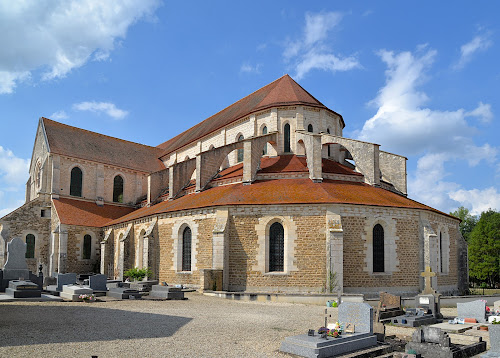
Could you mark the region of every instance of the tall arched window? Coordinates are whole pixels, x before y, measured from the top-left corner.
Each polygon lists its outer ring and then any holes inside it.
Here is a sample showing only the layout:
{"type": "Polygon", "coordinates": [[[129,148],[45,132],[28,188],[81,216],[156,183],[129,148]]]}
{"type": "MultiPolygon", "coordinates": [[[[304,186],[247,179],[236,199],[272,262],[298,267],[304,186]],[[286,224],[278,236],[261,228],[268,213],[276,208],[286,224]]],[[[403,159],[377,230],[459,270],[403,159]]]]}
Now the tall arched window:
{"type": "Polygon", "coordinates": [[[384,232],[383,228],[380,224],[376,224],[373,229],[373,272],[385,272],[384,261],[384,232]]]}
{"type": "Polygon", "coordinates": [[[118,175],[114,177],[113,194],[113,202],[116,202],[123,203],[123,178],[119,175],[118,175]]]}
{"type": "Polygon", "coordinates": [[[313,128],[312,124],[309,124],[307,128],[307,131],[312,133],[313,132],[313,128]]]}
{"type": "Polygon", "coordinates": [[[284,127],[284,152],[287,153],[291,152],[290,143],[290,126],[287,122],[284,127]]]}
{"type": "Polygon", "coordinates": [[[191,243],[192,235],[190,227],[186,227],[183,232],[182,253],[182,271],[191,271],[191,243]]]}
{"type": "MultiPolygon", "coordinates": [[[[243,162],[244,158],[244,150],[243,148],[239,148],[237,152],[237,162],[243,162]]],[[[245,136],[241,135],[238,138],[238,142],[243,140],[245,136]]]]}
{"type": "Polygon", "coordinates": [[[26,251],[25,258],[34,258],[35,256],[35,237],[33,234],[30,234],[26,235],[26,251]]]}
{"type": "Polygon", "coordinates": [[[92,242],[91,244],[92,239],[90,235],[86,234],[84,237],[83,242],[82,259],[91,259],[91,248],[92,242]]]}
{"type": "Polygon", "coordinates": [[[282,224],[278,222],[276,222],[271,225],[269,235],[269,272],[284,271],[284,230],[282,224]]]}
{"type": "MultiPolygon", "coordinates": [[[[263,155],[267,155],[267,142],[264,146],[263,151],[263,155]]],[[[264,126],[262,129],[262,133],[263,135],[267,134],[267,126],[264,126]]]]}
{"type": "Polygon", "coordinates": [[[440,273],[443,273],[443,245],[442,232],[440,232],[439,239],[439,255],[440,273]]]}
{"type": "Polygon", "coordinates": [[[79,167],[75,167],[71,170],[70,191],[70,195],[80,197],[82,196],[82,172],[80,168],[79,167]]]}
{"type": "MultiPolygon", "coordinates": [[[[327,147],[327,151],[328,152],[327,154],[329,158],[331,155],[330,143],[329,145],[328,143],[327,147]]],[[[327,128],[327,133],[330,134],[330,130],[331,129],[327,128]]]]}

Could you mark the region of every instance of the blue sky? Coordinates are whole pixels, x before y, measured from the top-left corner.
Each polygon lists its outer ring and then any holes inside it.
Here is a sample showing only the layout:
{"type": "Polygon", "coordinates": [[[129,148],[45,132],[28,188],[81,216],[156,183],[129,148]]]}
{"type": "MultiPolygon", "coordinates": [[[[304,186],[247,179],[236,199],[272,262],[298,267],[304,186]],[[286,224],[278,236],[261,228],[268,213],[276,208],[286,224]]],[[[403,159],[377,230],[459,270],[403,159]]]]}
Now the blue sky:
{"type": "Polygon", "coordinates": [[[491,1],[462,2],[340,1],[254,1],[250,2],[220,1],[175,2],[154,0],[128,1],[36,1],[16,2],[0,0],[0,217],[22,204],[38,118],[43,116],[74,126],[153,146],[161,143],[287,73],[325,105],[343,115],[346,125],[343,136],[381,144],[381,149],[407,156],[409,197],[447,212],[463,205],[476,214],[489,208],[500,210],[500,142],[499,138],[500,78],[499,21],[500,3],[491,1]]]}

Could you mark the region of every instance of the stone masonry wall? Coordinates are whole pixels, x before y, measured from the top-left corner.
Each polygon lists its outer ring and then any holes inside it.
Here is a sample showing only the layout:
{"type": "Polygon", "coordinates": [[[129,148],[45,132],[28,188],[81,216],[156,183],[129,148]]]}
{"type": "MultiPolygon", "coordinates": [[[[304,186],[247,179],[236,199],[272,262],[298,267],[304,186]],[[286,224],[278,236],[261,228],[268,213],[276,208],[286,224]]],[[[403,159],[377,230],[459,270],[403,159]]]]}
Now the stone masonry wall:
{"type": "MultiPolygon", "coordinates": [[[[45,202],[40,198],[31,201],[4,217],[0,220],[1,230],[1,234],[6,243],[16,236],[25,242],[27,234],[33,234],[35,237],[35,258],[31,259],[27,259],[28,268],[34,273],[38,273],[38,266],[41,262],[44,268],[44,274],[48,265],[49,259],[50,231],[51,221],[50,217],[41,217],[41,210],[50,207],[50,203],[45,202]]],[[[7,253],[5,245],[5,254],[4,261],[5,263],[7,253]]]]}
{"type": "Polygon", "coordinates": [[[102,231],[100,228],[77,226],[70,225],[72,226],[66,226],[68,231],[67,256],[67,272],[82,273],[99,272],[100,264],[100,242],[103,238],[102,231]],[[83,259],[82,255],[83,245],[83,237],[87,234],[91,235],[92,239],[91,252],[91,259],[83,259]]]}

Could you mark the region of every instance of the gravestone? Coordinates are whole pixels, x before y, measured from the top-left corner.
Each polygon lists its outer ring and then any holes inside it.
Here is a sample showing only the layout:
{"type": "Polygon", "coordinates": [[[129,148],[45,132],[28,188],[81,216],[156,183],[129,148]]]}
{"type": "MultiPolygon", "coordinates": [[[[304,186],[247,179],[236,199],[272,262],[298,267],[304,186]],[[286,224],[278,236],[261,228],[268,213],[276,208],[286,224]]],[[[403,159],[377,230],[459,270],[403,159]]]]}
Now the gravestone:
{"type": "Polygon", "coordinates": [[[130,282],[130,288],[135,289],[141,292],[147,292],[151,291],[153,285],[156,285],[160,282],[157,280],[148,280],[144,281],[136,281],[130,282]]]}
{"type": "Polygon", "coordinates": [[[64,285],[63,288],[62,292],[60,293],[60,297],[65,299],[67,300],[76,301],[80,301],[82,300],[78,297],[81,295],[85,294],[89,295],[93,294],[93,290],[87,287],[85,287],[77,285],[64,285]]]}
{"type": "Polygon", "coordinates": [[[280,347],[280,351],[297,355],[304,357],[316,357],[320,358],[325,357],[330,357],[353,352],[359,350],[377,346],[377,340],[373,332],[373,308],[369,305],[365,303],[343,302],[338,309],[338,321],[345,328],[349,326],[355,331],[351,333],[344,332],[336,338],[326,336],[324,338],[317,334],[313,336],[308,334],[304,334],[285,338],[280,347]]]}
{"type": "Polygon", "coordinates": [[[401,307],[401,297],[399,296],[393,295],[386,292],[380,292],[380,297],[379,304],[377,310],[376,316],[377,318],[376,322],[384,321],[393,317],[404,315],[405,313],[401,307]]]}
{"type": "Polygon", "coordinates": [[[142,297],[142,293],[140,293],[137,289],[122,287],[118,287],[116,288],[109,288],[109,289],[106,295],[110,297],[121,299],[128,299],[132,298],[135,299],[139,299],[142,297]]]}
{"type": "Polygon", "coordinates": [[[89,287],[95,291],[107,291],[107,275],[98,274],[89,277],[89,287]]]}
{"type": "Polygon", "coordinates": [[[152,287],[152,291],[150,292],[149,297],[155,298],[159,298],[177,300],[181,300],[185,299],[184,297],[184,293],[181,288],[159,285],[153,285],[152,287]]]}
{"type": "Polygon", "coordinates": [[[17,238],[13,238],[10,242],[7,243],[7,260],[3,268],[3,280],[9,280],[13,279],[17,280],[21,278],[25,280],[29,279],[29,272],[25,257],[26,253],[26,245],[21,239],[17,238]]]}
{"type": "Polygon", "coordinates": [[[470,357],[482,352],[486,349],[486,343],[481,339],[470,344],[464,344],[456,345],[452,344],[450,337],[446,332],[436,327],[421,326],[412,335],[412,340],[406,344],[405,348],[406,352],[411,350],[425,357],[445,358],[470,357]]]}
{"type": "Polygon", "coordinates": [[[477,320],[477,322],[482,323],[486,323],[486,302],[479,300],[475,300],[475,301],[463,303],[457,303],[457,316],[459,319],[472,318],[477,320]]]}
{"type": "Polygon", "coordinates": [[[56,278],[57,280],[57,291],[62,292],[63,290],[63,286],[66,285],[73,285],[75,284],[77,280],[76,273],[66,273],[64,274],[58,274],[56,278]]]}
{"type": "Polygon", "coordinates": [[[30,281],[12,280],[9,283],[9,287],[5,289],[6,294],[14,298],[24,298],[41,297],[41,291],[38,285],[30,281]]]}
{"type": "Polygon", "coordinates": [[[489,328],[490,346],[490,350],[481,356],[481,358],[500,358],[500,325],[494,324],[496,325],[490,325],[489,328]]]}

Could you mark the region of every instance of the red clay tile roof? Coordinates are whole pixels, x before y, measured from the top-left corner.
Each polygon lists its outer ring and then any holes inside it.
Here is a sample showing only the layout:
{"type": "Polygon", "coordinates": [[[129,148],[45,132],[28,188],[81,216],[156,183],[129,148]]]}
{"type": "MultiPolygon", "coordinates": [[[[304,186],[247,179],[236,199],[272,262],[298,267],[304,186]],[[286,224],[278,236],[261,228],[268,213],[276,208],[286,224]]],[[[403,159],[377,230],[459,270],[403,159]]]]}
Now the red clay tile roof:
{"type": "MultiPolygon", "coordinates": [[[[263,157],[261,160],[259,173],[279,173],[302,172],[308,172],[306,158],[302,156],[292,155],[280,155],[282,156],[270,157],[263,157]]],[[[325,173],[361,176],[363,175],[335,161],[323,158],[322,161],[322,171],[325,173]]],[[[215,180],[222,180],[237,177],[241,177],[243,174],[243,164],[240,163],[221,171],[215,180]]]]}
{"type": "Polygon", "coordinates": [[[49,144],[50,152],[52,153],[114,165],[121,167],[147,172],[155,172],[165,168],[162,162],[158,159],[163,152],[161,149],[127,141],[78,128],[67,125],[42,117],[41,119],[43,123],[49,144]]]}
{"type": "Polygon", "coordinates": [[[305,90],[288,75],[282,77],[240,100],[175,137],[157,146],[164,150],[164,155],[168,154],[215,131],[252,113],[276,106],[301,105],[306,105],[325,109],[335,114],[340,116],[343,126],[344,124],[342,117],[337,113],[330,110],[305,90]]]}
{"type": "Polygon", "coordinates": [[[52,201],[59,217],[61,224],[95,227],[100,227],[104,226],[109,222],[113,220],[124,216],[132,212],[135,209],[128,207],[118,206],[105,204],[104,206],[99,206],[93,202],[79,200],[66,198],[60,198],[58,199],[53,199],[52,201]]]}
{"type": "Polygon", "coordinates": [[[349,204],[418,209],[427,210],[450,216],[430,207],[394,193],[380,188],[373,187],[365,183],[325,180],[321,183],[314,183],[309,179],[277,179],[257,181],[250,185],[236,184],[215,187],[196,194],[186,195],[175,200],[162,202],[150,207],[142,208],[107,224],[108,226],[157,214],[207,207],[237,205],[262,205],[285,204],[349,204]]]}

